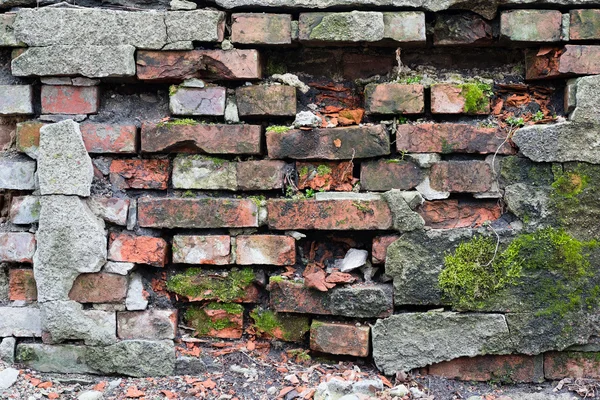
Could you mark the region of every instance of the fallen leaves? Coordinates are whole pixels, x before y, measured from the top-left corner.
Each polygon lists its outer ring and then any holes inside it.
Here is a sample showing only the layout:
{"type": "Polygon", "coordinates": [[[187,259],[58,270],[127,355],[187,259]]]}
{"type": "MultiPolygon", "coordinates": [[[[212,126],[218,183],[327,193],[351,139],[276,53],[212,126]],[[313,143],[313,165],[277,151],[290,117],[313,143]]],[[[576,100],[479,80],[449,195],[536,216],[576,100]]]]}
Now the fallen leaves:
{"type": "Polygon", "coordinates": [[[144,396],[145,396],[145,392],[140,390],[138,390],[137,386],[130,386],[127,390],[125,394],[126,397],[129,398],[140,398],[144,396]]]}

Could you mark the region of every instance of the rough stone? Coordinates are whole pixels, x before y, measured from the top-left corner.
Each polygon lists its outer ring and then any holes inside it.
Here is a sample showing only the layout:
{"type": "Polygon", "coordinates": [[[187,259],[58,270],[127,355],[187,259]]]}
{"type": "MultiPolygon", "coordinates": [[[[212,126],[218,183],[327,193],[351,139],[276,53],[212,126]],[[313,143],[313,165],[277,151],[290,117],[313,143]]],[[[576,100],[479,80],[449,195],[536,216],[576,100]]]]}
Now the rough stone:
{"type": "Polygon", "coordinates": [[[36,246],[36,241],[33,234],[26,232],[8,232],[4,233],[0,233],[0,262],[25,263],[31,263],[33,258],[36,246]]]}
{"type": "Polygon", "coordinates": [[[417,44],[425,44],[426,40],[426,26],[425,13],[421,12],[383,12],[384,30],[384,39],[392,40],[397,42],[417,44]]]}
{"type": "Polygon", "coordinates": [[[370,42],[381,41],[384,37],[384,22],[383,13],[377,12],[353,11],[344,13],[306,13],[300,14],[299,23],[299,40],[304,41],[341,42],[359,42],[363,41],[370,42]]]}
{"type": "Polygon", "coordinates": [[[591,163],[600,163],[600,143],[598,139],[600,132],[600,124],[596,124],[569,122],[564,122],[552,125],[534,125],[519,129],[513,136],[513,140],[525,156],[536,162],[556,162],[579,161],[591,163]]]}
{"type": "Polygon", "coordinates": [[[393,224],[394,229],[403,232],[408,232],[421,229],[425,226],[425,222],[421,216],[411,208],[405,196],[405,192],[398,190],[392,190],[385,193],[383,196],[387,202],[392,214],[393,224]]]}
{"type": "Polygon", "coordinates": [[[126,307],[128,311],[140,311],[146,309],[148,305],[148,301],[144,293],[144,286],[143,282],[142,277],[139,273],[133,273],[130,277],[129,287],[127,293],[126,303],[126,307]]]}
{"type": "Polygon", "coordinates": [[[7,13],[0,15],[0,47],[20,47],[25,45],[21,42],[16,38],[13,26],[14,22],[16,18],[16,14],[7,13]]]}
{"type": "Polygon", "coordinates": [[[122,226],[126,226],[129,206],[129,200],[125,199],[115,198],[91,197],[87,199],[87,204],[93,213],[107,222],[122,226]]]}
{"type": "Polygon", "coordinates": [[[0,116],[26,115],[34,113],[33,106],[33,87],[28,85],[0,85],[0,93],[3,93],[0,97],[0,116]]]}
{"type": "Polygon", "coordinates": [[[395,305],[438,305],[443,304],[441,291],[438,285],[438,276],[444,267],[444,258],[447,252],[451,252],[462,242],[472,237],[473,231],[469,229],[455,229],[451,230],[439,230],[417,231],[405,234],[387,247],[386,274],[392,277],[394,285],[395,305]]]}
{"type": "Polygon", "coordinates": [[[237,178],[238,190],[246,191],[263,190],[271,190],[282,189],[284,185],[284,180],[286,173],[291,167],[283,161],[269,160],[259,160],[257,161],[250,161],[240,162],[236,164],[237,170],[237,178]]]}
{"type": "Polygon", "coordinates": [[[123,312],[118,312],[117,317],[118,338],[123,339],[142,339],[153,340],[174,339],[177,329],[177,310],[164,310],[152,309],[147,311],[123,312]]]}
{"type": "Polygon", "coordinates": [[[53,345],[33,343],[21,343],[17,346],[16,357],[17,361],[31,368],[41,372],[62,373],[68,374],[71,373],[96,373],[98,372],[88,366],[85,361],[85,357],[87,350],[86,346],[68,345],[53,345]]]}
{"type": "Polygon", "coordinates": [[[361,171],[360,175],[361,189],[369,191],[386,191],[394,189],[407,190],[414,189],[424,178],[424,173],[418,166],[413,163],[408,161],[392,160],[378,160],[376,161],[365,162],[361,164],[361,171]]]}
{"type": "MultiPolygon", "coordinates": [[[[219,42],[223,40],[224,36],[226,14],[220,11],[201,9],[202,10],[168,12],[164,14],[164,22],[166,26],[166,44],[189,41],[208,42],[219,42]]],[[[141,45],[136,47],[141,48],[141,45]]]]}
{"type": "Polygon", "coordinates": [[[93,165],[85,147],[79,125],[70,119],[59,123],[46,125],[40,129],[40,146],[38,152],[38,173],[41,195],[57,194],[82,196],[86,197],[90,195],[91,184],[93,177],[93,165]]]}
{"type": "Polygon", "coordinates": [[[86,357],[86,361],[89,366],[104,374],[121,374],[135,377],[164,376],[173,375],[175,367],[175,348],[172,341],[160,341],[128,340],[106,347],[99,347],[89,348],[86,357]]]}
{"type": "Polygon", "coordinates": [[[241,265],[274,265],[281,266],[294,265],[296,261],[296,254],[295,241],[292,237],[277,235],[251,235],[245,236],[243,235],[236,238],[236,264],[241,265]]]}
{"type": "Polygon", "coordinates": [[[291,44],[291,15],[281,14],[245,13],[237,13],[232,15],[231,37],[232,43],[253,44],[265,44],[272,45],[291,44]]]}
{"type": "Polygon", "coordinates": [[[482,46],[493,44],[494,34],[492,24],[483,18],[475,14],[463,13],[458,14],[452,13],[438,13],[435,20],[433,41],[435,46],[456,45],[467,45],[482,46]]]}
{"type": "Polygon", "coordinates": [[[70,196],[42,196],[39,227],[37,232],[38,246],[34,259],[34,268],[38,289],[39,302],[55,300],[67,300],[69,292],[77,276],[81,273],[89,273],[98,272],[106,261],[107,238],[104,229],[104,222],[93,215],[83,200],[70,196]]]}
{"type": "Polygon", "coordinates": [[[21,197],[14,197],[12,201],[9,216],[10,214],[10,221],[15,224],[23,224],[21,225],[31,224],[39,221],[40,207],[39,196],[23,196],[21,197]]]}
{"type": "Polygon", "coordinates": [[[226,88],[222,87],[194,88],[185,88],[179,87],[170,97],[170,110],[173,115],[215,116],[220,116],[224,115],[226,103],[226,88]]]}
{"type": "Polygon", "coordinates": [[[24,158],[14,158],[0,157],[0,189],[19,190],[31,190],[35,189],[35,178],[36,165],[35,161],[28,160],[24,158]]]}
{"type": "Polygon", "coordinates": [[[0,371],[0,391],[4,391],[4,390],[9,388],[16,383],[17,380],[20,373],[19,370],[12,368],[7,368],[0,371]]]}
{"type": "MultiPolygon", "coordinates": [[[[597,100],[600,95],[600,76],[591,76],[581,78],[576,81],[575,96],[575,108],[569,118],[572,122],[592,123],[600,125],[600,106],[597,100]]],[[[600,130],[597,126],[596,129],[600,130]]]]}
{"type": "Polygon", "coordinates": [[[134,76],[136,72],[136,67],[134,55],[136,48],[130,45],[110,46],[90,46],[82,45],[78,46],[60,45],[29,48],[24,52],[13,59],[11,65],[11,71],[14,76],[47,76],[80,75],[91,78],[119,77],[134,76]]]}
{"type": "Polygon", "coordinates": [[[430,178],[426,177],[415,189],[422,195],[424,199],[429,200],[439,200],[446,199],[450,197],[450,192],[440,191],[433,189],[431,186],[430,178]]]}
{"type": "Polygon", "coordinates": [[[123,262],[117,262],[109,261],[103,266],[103,271],[109,273],[121,275],[125,276],[135,267],[135,263],[123,262]]]}
{"type": "Polygon", "coordinates": [[[600,39],[600,10],[588,9],[582,9],[580,10],[571,10],[568,21],[569,21],[569,39],[574,41],[577,40],[595,40],[600,39]]]}
{"type": "Polygon", "coordinates": [[[297,114],[293,124],[294,128],[309,127],[319,127],[322,123],[322,119],[310,111],[302,111],[297,114]]]}
{"type": "Polygon", "coordinates": [[[236,89],[236,97],[239,115],[242,116],[295,116],[297,111],[296,96],[296,88],[285,85],[254,85],[240,87],[236,89]]]}
{"type": "Polygon", "coordinates": [[[18,337],[41,337],[42,333],[42,327],[40,311],[38,308],[30,307],[0,307],[0,337],[7,337],[11,336],[18,337]]]}
{"type": "Polygon", "coordinates": [[[232,163],[227,161],[213,158],[193,155],[179,155],[174,159],[172,177],[173,187],[179,189],[225,190],[229,190],[233,191],[237,190],[237,172],[236,163],[232,163]]]}
{"type": "Polygon", "coordinates": [[[510,353],[512,346],[508,327],[505,317],[500,314],[461,314],[449,312],[431,312],[429,313],[409,313],[394,315],[386,319],[379,319],[372,328],[373,357],[377,367],[386,374],[392,374],[399,371],[406,371],[439,362],[466,356],[472,357],[477,355],[510,353]]]}
{"type": "Polygon", "coordinates": [[[408,85],[392,83],[393,84],[370,84],[365,87],[365,107],[368,113],[373,114],[419,114],[424,112],[425,105],[424,98],[424,87],[421,85],[408,85]]]}
{"type": "Polygon", "coordinates": [[[505,39],[516,42],[556,42],[561,40],[562,26],[562,12],[553,10],[512,10],[501,13],[501,36],[505,39]]]}
{"type": "Polygon", "coordinates": [[[102,345],[108,345],[113,343],[117,340],[116,335],[116,320],[114,312],[110,312],[97,310],[84,310],[82,305],[74,301],[49,301],[41,304],[41,316],[43,329],[46,334],[45,340],[50,343],[60,343],[70,340],[83,340],[85,344],[93,346],[102,345]]]}
{"type": "Polygon", "coordinates": [[[15,360],[16,340],[14,337],[6,337],[0,340],[0,361],[10,364],[14,364],[15,360]]]}
{"type": "Polygon", "coordinates": [[[193,2],[185,0],[171,0],[170,2],[170,6],[171,10],[183,10],[181,11],[188,10],[193,10],[197,8],[197,4],[193,2]]]}

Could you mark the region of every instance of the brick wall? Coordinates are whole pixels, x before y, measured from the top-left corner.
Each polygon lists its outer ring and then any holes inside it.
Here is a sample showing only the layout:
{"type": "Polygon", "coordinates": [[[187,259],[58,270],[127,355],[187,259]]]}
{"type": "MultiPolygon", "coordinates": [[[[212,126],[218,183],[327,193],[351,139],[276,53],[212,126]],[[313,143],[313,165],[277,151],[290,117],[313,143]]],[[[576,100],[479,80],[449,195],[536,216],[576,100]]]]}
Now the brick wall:
{"type": "Polygon", "coordinates": [[[365,0],[342,12],[344,2],[278,1],[216,0],[216,8],[198,9],[196,3],[174,2],[172,10],[157,2],[154,10],[118,11],[97,6],[86,8],[40,7],[26,1],[0,3],[0,337],[3,360],[54,372],[84,372],[147,376],[194,372],[190,338],[279,340],[308,348],[311,353],[372,359],[384,374],[415,369],[456,379],[532,382],[569,376],[597,377],[597,324],[600,253],[598,246],[600,159],[600,54],[600,12],[573,1],[563,8],[553,2],[530,10],[518,0],[481,4],[461,1],[433,2],[365,0]]]}

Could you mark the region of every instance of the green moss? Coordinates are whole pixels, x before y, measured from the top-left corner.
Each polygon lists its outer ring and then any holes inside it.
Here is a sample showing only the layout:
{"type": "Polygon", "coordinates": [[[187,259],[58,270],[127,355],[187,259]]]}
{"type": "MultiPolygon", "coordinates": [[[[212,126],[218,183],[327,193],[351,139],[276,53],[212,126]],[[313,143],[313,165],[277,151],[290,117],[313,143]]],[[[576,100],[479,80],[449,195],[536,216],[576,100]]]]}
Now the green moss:
{"type": "Polygon", "coordinates": [[[185,320],[188,325],[196,331],[195,334],[200,336],[209,334],[212,331],[218,331],[229,328],[233,328],[237,326],[235,322],[231,321],[232,317],[239,317],[240,313],[243,313],[243,307],[238,304],[209,303],[205,308],[197,306],[193,306],[187,309],[185,313],[185,320]],[[227,314],[217,318],[212,318],[206,313],[205,309],[212,310],[223,310],[227,314]]]}
{"type": "Polygon", "coordinates": [[[250,314],[250,315],[254,321],[254,326],[258,331],[262,333],[266,333],[270,335],[277,329],[282,329],[282,325],[278,320],[276,315],[273,311],[256,308],[250,314]]]}
{"type": "Polygon", "coordinates": [[[302,166],[298,171],[299,175],[302,176],[308,176],[309,172],[309,168],[306,166],[302,166]]]}
{"type": "Polygon", "coordinates": [[[569,171],[564,173],[560,173],[556,178],[552,185],[555,194],[568,199],[571,199],[581,194],[588,185],[589,178],[587,176],[583,175],[576,171],[569,171]]]}
{"type": "Polygon", "coordinates": [[[236,269],[232,269],[227,276],[213,275],[207,275],[201,268],[190,268],[184,272],[173,276],[167,282],[167,286],[168,290],[179,295],[191,298],[216,299],[223,302],[232,302],[244,297],[246,290],[252,283],[255,279],[254,271],[250,268],[246,268],[241,270],[236,269]]]}
{"type": "Polygon", "coordinates": [[[398,83],[407,84],[417,84],[422,82],[423,80],[423,76],[419,75],[415,75],[417,76],[411,76],[399,79],[398,82],[398,83]]]}
{"type": "Polygon", "coordinates": [[[211,161],[215,166],[220,167],[224,165],[224,164],[228,162],[227,160],[215,157],[208,156],[204,156],[203,158],[208,161],[211,161]]]}
{"type": "Polygon", "coordinates": [[[356,209],[364,213],[373,214],[374,214],[374,210],[362,202],[360,201],[356,201],[351,204],[356,208],[356,209]]]}
{"type": "Polygon", "coordinates": [[[191,190],[186,190],[181,196],[181,197],[186,198],[194,198],[196,197],[195,193],[191,190]]]}
{"type": "Polygon", "coordinates": [[[312,360],[307,350],[297,349],[293,350],[291,350],[287,353],[292,357],[295,357],[298,362],[308,362],[312,360]]]}
{"type": "Polygon", "coordinates": [[[173,119],[165,122],[161,122],[156,125],[159,127],[166,127],[168,128],[174,126],[193,126],[198,124],[198,121],[193,119],[187,118],[183,119],[173,119]]]}
{"type": "Polygon", "coordinates": [[[322,164],[317,167],[317,173],[319,176],[323,176],[331,174],[332,170],[331,168],[326,165],[322,164]]]}
{"type": "Polygon", "coordinates": [[[266,201],[266,197],[263,195],[259,195],[257,196],[250,196],[249,199],[258,207],[260,207],[264,205],[266,201]]]}
{"type": "Polygon", "coordinates": [[[274,57],[269,57],[266,64],[265,70],[267,75],[270,76],[276,74],[285,74],[287,71],[287,67],[285,64],[274,59],[274,57]]]}
{"type": "Polygon", "coordinates": [[[277,283],[285,281],[283,280],[285,279],[281,276],[271,276],[269,280],[270,283],[277,283]]]}
{"type": "Polygon", "coordinates": [[[280,133],[284,133],[290,130],[291,130],[291,128],[287,126],[270,126],[265,130],[268,132],[280,133]]]}
{"type": "Polygon", "coordinates": [[[441,144],[442,150],[442,154],[449,154],[453,152],[454,150],[454,144],[449,143],[445,138],[442,138],[442,142],[441,144]]]}
{"type": "Polygon", "coordinates": [[[174,96],[177,92],[179,88],[179,87],[175,85],[171,85],[169,88],[169,94],[170,96],[174,96]]]}
{"type": "Polygon", "coordinates": [[[465,104],[464,109],[466,113],[477,113],[484,112],[489,104],[489,100],[492,95],[492,85],[481,82],[471,82],[460,85],[462,97],[465,99],[465,104]]]}
{"type": "Polygon", "coordinates": [[[18,362],[29,362],[36,361],[38,358],[36,354],[31,348],[19,346],[18,348],[17,346],[17,353],[16,358],[18,362]]]}

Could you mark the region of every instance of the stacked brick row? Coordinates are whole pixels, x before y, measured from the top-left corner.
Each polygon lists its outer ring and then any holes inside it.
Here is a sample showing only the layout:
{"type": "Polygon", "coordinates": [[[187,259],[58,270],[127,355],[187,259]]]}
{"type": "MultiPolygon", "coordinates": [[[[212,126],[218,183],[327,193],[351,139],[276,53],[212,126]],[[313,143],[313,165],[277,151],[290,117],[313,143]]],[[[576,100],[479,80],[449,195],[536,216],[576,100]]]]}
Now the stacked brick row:
{"type": "MultiPolygon", "coordinates": [[[[511,231],[528,222],[507,201],[501,167],[503,160],[523,160],[509,124],[491,122],[501,112],[502,82],[463,75],[429,83],[416,74],[402,76],[402,50],[423,48],[450,54],[465,48],[524,49],[525,80],[561,87],[569,78],[600,73],[600,10],[575,7],[571,10],[504,10],[493,20],[471,13],[410,11],[301,12],[296,20],[292,14],[203,10],[143,12],[61,8],[21,9],[0,14],[0,59],[8,61],[0,75],[0,214],[5,223],[0,228],[0,336],[4,359],[51,371],[158,375],[193,372],[198,363],[174,348],[187,334],[236,340],[247,334],[306,344],[315,353],[372,357],[385,373],[423,367],[428,373],[470,380],[508,379],[530,383],[574,374],[595,377],[595,364],[582,352],[560,353],[548,350],[565,350],[551,344],[539,351],[522,347],[486,347],[490,338],[477,335],[471,344],[487,350],[455,351],[401,366],[375,354],[388,343],[380,325],[395,318],[421,317],[404,307],[449,305],[421,299],[406,285],[406,276],[386,259],[388,246],[412,232],[459,236],[483,227],[511,231]],[[50,283],[48,264],[64,262],[43,256],[49,247],[69,246],[69,221],[52,221],[54,196],[65,196],[63,213],[90,216],[91,230],[100,232],[104,244],[96,268],[77,267],[64,294],[56,295],[64,276],[50,283]],[[322,78],[329,74],[318,69],[295,75],[273,66],[276,53],[298,48],[317,59],[324,46],[353,51],[340,57],[346,80],[322,78]],[[83,155],[63,156],[59,140],[63,128],[81,139],[83,155]],[[336,264],[356,248],[367,255],[359,266],[346,272],[336,264]],[[87,165],[88,156],[93,168],[93,182],[74,183],[75,191],[61,189],[87,165]],[[136,364],[106,365],[105,358],[126,352],[136,364]],[[356,50],[362,46],[374,46],[385,58],[356,50]],[[320,245],[332,256],[317,261],[320,245]]],[[[501,313],[472,315],[507,336],[512,346],[511,320],[501,313]]],[[[568,81],[564,110],[557,106],[557,113],[566,116],[580,105],[576,81],[568,81]]],[[[471,323],[470,314],[457,314],[463,330],[471,323]]],[[[557,163],[587,160],[558,157],[540,160],[557,163]]]]}

